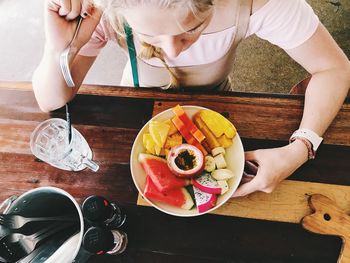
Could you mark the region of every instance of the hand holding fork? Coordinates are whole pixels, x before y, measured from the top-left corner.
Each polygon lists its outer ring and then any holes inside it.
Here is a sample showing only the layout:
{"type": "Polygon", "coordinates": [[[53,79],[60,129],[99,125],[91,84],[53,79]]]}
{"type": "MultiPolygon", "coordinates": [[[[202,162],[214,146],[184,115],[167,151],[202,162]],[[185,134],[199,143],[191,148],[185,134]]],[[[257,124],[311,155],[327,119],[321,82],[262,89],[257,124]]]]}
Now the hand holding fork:
{"type": "Polygon", "coordinates": [[[102,15],[102,11],[94,7],[90,0],[67,0],[63,1],[59,0],[47,0],[46,2],[45,19],[45,33],[49,49],[62,54],[60,57],[60,64],[63,75],[68,87],[74,87],[75,84],[70,73],[70,65],[80,48],[89,41],[102,15]]]}

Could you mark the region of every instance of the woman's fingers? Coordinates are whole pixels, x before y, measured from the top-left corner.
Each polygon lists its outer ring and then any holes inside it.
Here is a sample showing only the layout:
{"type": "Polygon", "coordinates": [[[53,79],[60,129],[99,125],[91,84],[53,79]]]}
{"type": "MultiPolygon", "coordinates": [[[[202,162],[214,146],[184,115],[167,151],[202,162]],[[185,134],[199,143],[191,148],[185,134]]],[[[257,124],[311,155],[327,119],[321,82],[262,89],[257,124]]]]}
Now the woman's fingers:
{"type": "Polygon", "coordinates": [[[90,1],[85,1],[81,2],[80,0],[56,0],[58,7],[59,5],[58,13],[61,17],[65,17],[66,20],[73,20],[79,16],[81,14],[87,14],[84,16],[87,16],[88,12],[87,10],[91,7],[90,1]]]}
{"type": "Polygon", "coordinates": [[[252,180],[239,186],[237,190],[236,190],[232,196],[233,197],[238,197],[245,196],[258,190],[260,190],[260,182],[259,178],[255,177],[252,180]]]}
{"type": "Polygon", "coordinates": [[[260,150],[255,150],[253,151],[249,151],[245,152],[245,159],[246,161],[250,161],[257,165],[259,164],[259,160],[261,156],[260,152],[262,151],[260,150]]]}
{"type": "Polygon", "coordinates": [[[73,20],[78,16],[80,15],[82,7],[81,2],[78,0],[72,0],[71,3],[71,7],[70,12],[66,15],[66,19],[69,20],[73,20]]]}
{"type": "Polygon", "coordinates": [[[85,18],[85,17],[90,16],[92,15],[94,10],[94,6],[91,0],[81,0],[81,7],[82,5],[81,12],[81,16],[85,18]]]}
{"type": "Polygon", "coordinates": [[[58,11],[58,14],[61,16],[66,16],[70,13],[71,9],[71,0],[60,0],[59,3],[60,7],[58,11]]]}
{"type": "Polygon", "coordinates": [[[99,22],[102,15],[102,11],[98,9],[91,9],[89,14],[83,19],[81,26],[76,39],[75,42],[79,45],[77,46],[82,46],[88,42],[92,35],[99,22]]]}

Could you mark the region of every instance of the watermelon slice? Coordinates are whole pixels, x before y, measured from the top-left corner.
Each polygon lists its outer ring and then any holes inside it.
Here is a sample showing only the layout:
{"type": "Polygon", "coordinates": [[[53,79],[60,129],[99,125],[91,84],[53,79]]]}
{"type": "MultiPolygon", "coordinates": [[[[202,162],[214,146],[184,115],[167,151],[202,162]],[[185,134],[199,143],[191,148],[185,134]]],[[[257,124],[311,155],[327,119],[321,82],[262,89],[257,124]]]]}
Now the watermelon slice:
{"type": "Polygon", "coordinates": [[[162,158],[148,154],[140,153],[138,159],[145,172],[152,180],[155,186],[160,192],[164,193],[174,189],[182,187],[187,185],[191,182],[187,179],[179,178],[171,172],[169,168],[166,160],[162,158]]]}
{"type": "Polygon", "coordinates": [[[206,193],[198,189],[197,187],[193,186],[194,193],[195,199],[196,204],[198,212],[201,213],[205,212],[215,206],[217,201],[217,195],[208,193],[206,193]]]}
{"type": "Polygon", "coordinates": [[[172,190],[165,193],[160,192],[152,181],[151,177],[147,176],[146,180],[146,184],[144,192],[145,197],[146,197],[152,200],[165,203],[174,206],[189,210],[194,206],[194,203],[190,195],[187,190],[183,187],[175,189],[172,190]]]}

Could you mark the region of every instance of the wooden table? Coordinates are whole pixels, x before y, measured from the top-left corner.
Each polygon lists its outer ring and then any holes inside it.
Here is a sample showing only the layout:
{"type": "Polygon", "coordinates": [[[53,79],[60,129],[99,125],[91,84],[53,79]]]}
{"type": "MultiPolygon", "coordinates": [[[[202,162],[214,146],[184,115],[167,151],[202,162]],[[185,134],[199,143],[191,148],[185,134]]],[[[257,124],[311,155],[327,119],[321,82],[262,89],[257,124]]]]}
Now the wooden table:
{"type": "MultiPolygon", "coordinates": [[[[101,165],[98,173],[84,171],[76,173],[61,171],[35,159],[29,150],[29,138],[32,131],[37,124],[48,118],[65,116],[63,109],[50,113],[42,113],[37,105],[29,83],[3,83],[0,87],[0,201],[12,195],[19,195],[30,189],[42,186],[56,186],[67,191],[80,201],[89,195],[98,194],[122,205],[127,214],[127,223],[124,228],[129,237],[128,251],[117,257],[105,256],[92,258],[90,262],[262,262],[336,262],[341,246],[340,238],[329,236],[321,236],[306,232],[296,221],[300,215],[283,220],[283,215],[272,221],[274,212],[259,204],[259,200],[273,196],[258,194],[250,198],[235,199],[240,203],[253,205],[254,215],[225,216],[209,214],[204,216],[191,218],[178,218],[164,214],[153,208],[137,205],[138,193],[132,181],[129,166],[129,158],[132,144],[139,130],[154,114],[176,104],[205,106],[221,112],[235,124],[242,138],[246,150],[280,146],[286,144],[288,137],[297,127],[302,115],[303,97],[283,95],[235,93],[216,95],[208,93],[197,94],[193,93],[161,92],[148,89],[139,89],[116,87],[88,86],[83,87],[71,106],[72,123],[86,138],[94,153],[94,158],[101,165]]],[[[320,149],[316,160],[306,164],[290,177],[289,182],[304,185],[311,183],[329,184],[325,189],[340,187],[345,193],[343,206],[350,211],[350,202],[343,186],[350,186],[350,103],[348,99],[325,136],[325,143],[320,149]]],[[[272,209],[278,214],[278,208],[293,212],[293,207],[278,206],[272,209]]]]}

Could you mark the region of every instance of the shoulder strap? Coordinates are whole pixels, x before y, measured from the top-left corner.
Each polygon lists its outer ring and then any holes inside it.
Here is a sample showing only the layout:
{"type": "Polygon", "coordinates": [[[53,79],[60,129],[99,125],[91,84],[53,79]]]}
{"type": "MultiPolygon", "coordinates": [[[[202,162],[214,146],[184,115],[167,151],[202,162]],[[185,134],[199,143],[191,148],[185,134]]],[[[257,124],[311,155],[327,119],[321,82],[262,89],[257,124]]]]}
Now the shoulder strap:
{"type": "Polygon", "coordinates": [[[134,43],[132,30],[130,26],[126,23],[124,23],[124,29],[126,36],[126,42],[128,50],[130,61],[131,66],[132,74],[133,79],[134,87],[139,87],[139,80],[137,62],[136,51],[134,43]]]}
{"type": "Polygon", "coordinates": [[[244,38],[246,35],[248,29],[250,18],[250,17],[252,10],[252,6],[253,0],[239,0],[238,3],[238,10],[237,14],[236,23],[237,29],[235,38],[232,47],[233,48],[235,49],[238,45],[244,38]]]}

